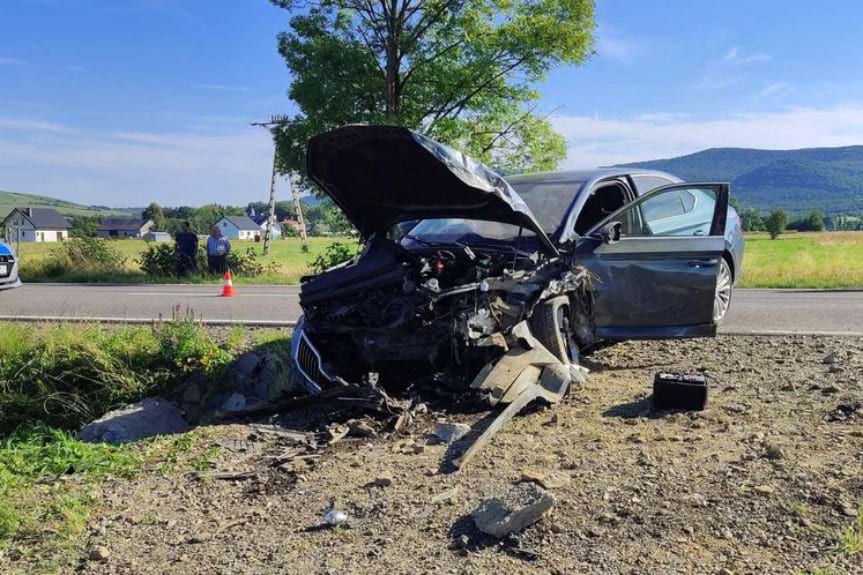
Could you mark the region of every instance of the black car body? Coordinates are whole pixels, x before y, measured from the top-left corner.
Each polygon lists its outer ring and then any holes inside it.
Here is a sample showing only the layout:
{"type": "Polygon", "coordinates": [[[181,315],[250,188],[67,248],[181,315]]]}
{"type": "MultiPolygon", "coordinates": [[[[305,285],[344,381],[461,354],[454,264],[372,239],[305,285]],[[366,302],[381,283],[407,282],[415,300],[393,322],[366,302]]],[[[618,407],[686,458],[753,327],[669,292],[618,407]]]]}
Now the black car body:
{"type": "Polygon", "coordinates": [[[356,260],[302,280],[300,300],[304,313],[294,332],[292,355],[303,385],[312,393],[334,385],[379,378],[396,385],[439,374],[468,383],[482,368],[531,335],[563,363],[576,362],[579,352],[613,339],[712,336],[720,319],[714,312],[721,262],[733,260],[725,236],[728,207],[727,184],[669,184],[639,196],[630,172],[611,171],[594,177],[589,188],[562,185],[535,195],[528,187],[557,180],[551,175],[512,177],[513,184],[465,155],[402,127],[350,126],[315,136],[308,145],[307,173],[340,208],[359,231],[366,248],[356,260]],[[670,212],[673,203],[689,202],[688,217],[670,212]],[[524,189],[526,200],[515,190],[524,189]]]}

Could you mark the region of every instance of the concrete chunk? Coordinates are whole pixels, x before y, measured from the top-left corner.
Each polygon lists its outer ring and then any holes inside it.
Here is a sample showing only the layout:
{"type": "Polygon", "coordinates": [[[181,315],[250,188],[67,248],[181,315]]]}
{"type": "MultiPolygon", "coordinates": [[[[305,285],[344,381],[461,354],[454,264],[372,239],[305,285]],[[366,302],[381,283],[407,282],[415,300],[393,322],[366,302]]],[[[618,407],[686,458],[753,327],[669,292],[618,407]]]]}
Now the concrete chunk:
{"type": "Polygon", "coordinates": [[[533,483],[525,483],[515,487],[502,498],[495,498],[484,500],[472,514],[473,520],[479,530],[489,535],[499,538],[505,537],[511,533],[515,533],[539,521],[554,505],[556,501],[554,497],[533,483]]]}
{"type": "Polygon", "coordinates": [[[147,398],[137,403],[109,412],[102,417],[84,426],[78,434],[79,439],[88,442],[125,443],[152,436],[181,433],[189,430],[189,425],[182,416],[180,410],[168,401],[160,398],[147,398]]]}

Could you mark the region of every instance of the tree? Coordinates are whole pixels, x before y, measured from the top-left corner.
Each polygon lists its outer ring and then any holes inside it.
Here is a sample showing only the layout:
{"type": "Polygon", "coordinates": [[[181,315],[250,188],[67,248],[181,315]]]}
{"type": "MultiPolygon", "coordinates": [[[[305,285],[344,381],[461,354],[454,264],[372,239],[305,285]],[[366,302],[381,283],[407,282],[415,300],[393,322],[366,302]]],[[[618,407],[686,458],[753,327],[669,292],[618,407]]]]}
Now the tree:
{"type": "Polygon", "coordinates": [[[70,231],[70,235],[77,238],[90,237],[96,237],[98,228],[102,219],[96,216],[76,216],[72,221],[72,227],[70,231]]]}
{"type": "Polygon", "coordinates": [[[741,223],[743,231],[746,232],[765,231],[765,226],[763,218],[758,211],[752,208],[746,208],[740,212],[741,223]]]}
{"type": "Polygon", "coordinates": [[[787,213],[781,208],[776,208],[771,211],[765,222],[765,226],[771,237],[771,239],[776,239],[784,231],[788,221],[787,213]]]}
{"type": "Polygon", "coordinates": [[[806,218],[806,231],[823,231],[825,228],[825,217],[823,211],[816,209],[812,209],[806,218]]]}
{"type": "Polygon", "coordinates": [[[154,221],[154,230],[162,230],[165,222],[165,215],[160,205],[156,202],[152,202],[143,210],[142,215],[143,219],[154,221]]]}
{"type": "Polygon", "coordinates": [[[289,93],[300,112],[274,130],[279,152],[279,168],[283,173],[303,171],[306,140],[317,133],[350,123],[392,124],[410,127],[458,148],[504,172],[554,169],[566,154],[565,140],[553,130],[547,116],[538,113],[538,93],[533,87],[557,64],[582,64],[593,52],[594,0],[306,0],[270,0],[274,4],[293,12],[289,31],[279,35],[278,48],[293,77],[289,93]]]}

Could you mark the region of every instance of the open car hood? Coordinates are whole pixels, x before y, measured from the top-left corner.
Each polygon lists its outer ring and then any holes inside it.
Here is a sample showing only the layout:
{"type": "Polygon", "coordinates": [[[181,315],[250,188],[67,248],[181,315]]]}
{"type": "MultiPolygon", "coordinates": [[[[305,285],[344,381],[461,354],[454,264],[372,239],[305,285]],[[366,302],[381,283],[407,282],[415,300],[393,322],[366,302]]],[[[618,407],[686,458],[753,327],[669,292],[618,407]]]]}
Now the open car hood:
{"type": "Polygon", "coordinates": [[[530,230],[553,255],[559,253],[524,202],[501,176],[462,153],[406,128],[386,126],[363,126],[355,125],[337,129],[312,137],[307,146],[307,173],[334,201],[365,239],[375,232],[384,232],[396,223],[412,220],[449,217],[493,221],[517,225],[530,230]]]}

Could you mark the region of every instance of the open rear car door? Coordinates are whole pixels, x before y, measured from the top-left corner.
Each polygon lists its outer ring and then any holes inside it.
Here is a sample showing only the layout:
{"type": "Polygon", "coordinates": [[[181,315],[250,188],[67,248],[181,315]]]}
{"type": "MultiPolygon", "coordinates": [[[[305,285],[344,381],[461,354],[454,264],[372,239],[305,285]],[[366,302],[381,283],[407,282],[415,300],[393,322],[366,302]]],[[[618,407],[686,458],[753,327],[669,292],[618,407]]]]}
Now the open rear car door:
{"type": "Polygon", "coordinates": [[[576,243],[576,253],[582,263],[595,274],[594,309],[595,335],[601,339],[632,339],[711,336],[716,333],[713,311],[718,272],[725,247],[724,233],[727,215],[729,185],[721,183],[684,183],[661,187],[637,199],[603,220],[576,243]]]}

